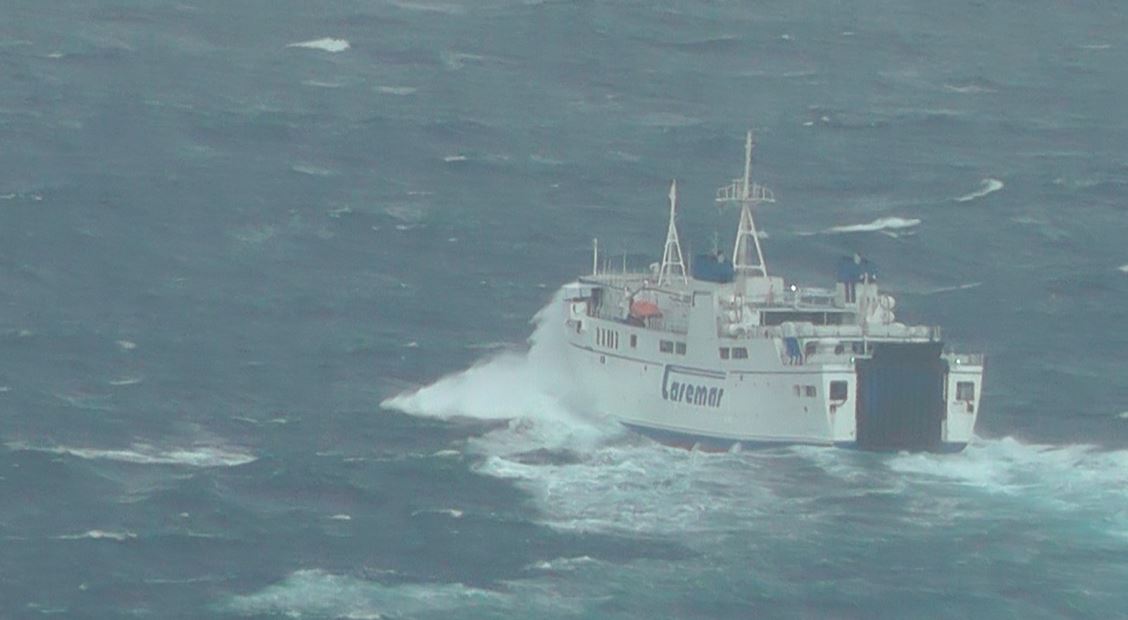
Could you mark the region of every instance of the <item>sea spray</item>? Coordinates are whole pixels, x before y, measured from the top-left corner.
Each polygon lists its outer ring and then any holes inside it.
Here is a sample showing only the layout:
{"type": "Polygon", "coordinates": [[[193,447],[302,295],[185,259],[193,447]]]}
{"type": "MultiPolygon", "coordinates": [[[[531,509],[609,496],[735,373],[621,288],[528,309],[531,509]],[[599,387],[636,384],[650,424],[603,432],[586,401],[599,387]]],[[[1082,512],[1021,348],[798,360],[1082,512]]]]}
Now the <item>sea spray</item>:
{"type": "Polygon", "coordinates": [[[403,393],[383,401],[381,407],[423,417],[451,418],[464,417],[487,420],[511,420],[506,430],[489,434],[490,453],[506,453],[537,448],[589,448],[620,431],[614,423],[592,413],[592,405],[567,361],[567,342],[564,332],[563,288],[531,320],[535,327],[525,352],[504,351],[480,360],[468,369],[451,374],[415,391],[403,393]]]}

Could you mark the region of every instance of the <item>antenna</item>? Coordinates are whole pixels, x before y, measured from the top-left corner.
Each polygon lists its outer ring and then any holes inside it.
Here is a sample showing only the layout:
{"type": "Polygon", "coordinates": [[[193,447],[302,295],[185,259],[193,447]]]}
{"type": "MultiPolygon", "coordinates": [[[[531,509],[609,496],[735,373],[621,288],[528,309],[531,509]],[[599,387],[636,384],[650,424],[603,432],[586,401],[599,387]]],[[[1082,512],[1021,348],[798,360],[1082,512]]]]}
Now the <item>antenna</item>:
{"type": "Polygon", "coordinates": [[[663,257],[658,279],[658,285],[661,286],[666,280],[671,279],[676,275],[681,277],[684,284],[688,285],[688,277],[680,246],[676,225],[676,205],[677,201],[676,180],[673,180],[669,194],[670,206],[670,211],[668,231],[663,257]]]}
{"type": "Polygon", "coordinates": [[[735,179],[728,185],[719,189],[716,195],[716,203],[741,203],[741,215],[732,260],[734,271],[738,274],[767,276],[766,266],[753,216],[753,207],[763,203],[774,203],[775,199],[772,190],[750,181],[752,154],[754,145],[752,132],[748,131],[746,136],[744,173],[742,178],[735,179]]]}

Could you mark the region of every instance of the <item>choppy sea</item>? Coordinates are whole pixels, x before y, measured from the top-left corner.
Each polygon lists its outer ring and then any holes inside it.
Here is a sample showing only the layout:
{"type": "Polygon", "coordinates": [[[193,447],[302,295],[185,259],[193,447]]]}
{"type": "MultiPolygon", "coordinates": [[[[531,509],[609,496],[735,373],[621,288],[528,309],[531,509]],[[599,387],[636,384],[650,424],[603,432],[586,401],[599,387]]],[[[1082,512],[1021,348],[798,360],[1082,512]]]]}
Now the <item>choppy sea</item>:
{"type": "Polygon", "coordinates": [[[9,0],[0,13],[0,618],[108,618],[1113,618],[1128,614],[1128,209],[1128,12],[1120,2],[761,2],[668,0],[34,1],[9,0]],[[714,454],[663,447],[618,429],[560,395],[578,390],[560,364],[551,300],[558,287],[589,268],[593,236],[611,258],[644,265],[661,254],[668,180],[678,178],[684,243],[698,250],[730,242],[736,214],[716,211],[712,192],[740,172],[744,129],[757,131],[755,175],[778,199],[760,214],[770,269],[804,283],[829,284],[837,257],[859,251],[878,265],[903,319],[943,325],[949,345],[989,355],[977,439],[960,455],[874,454],[806,447],[714,454]]]}

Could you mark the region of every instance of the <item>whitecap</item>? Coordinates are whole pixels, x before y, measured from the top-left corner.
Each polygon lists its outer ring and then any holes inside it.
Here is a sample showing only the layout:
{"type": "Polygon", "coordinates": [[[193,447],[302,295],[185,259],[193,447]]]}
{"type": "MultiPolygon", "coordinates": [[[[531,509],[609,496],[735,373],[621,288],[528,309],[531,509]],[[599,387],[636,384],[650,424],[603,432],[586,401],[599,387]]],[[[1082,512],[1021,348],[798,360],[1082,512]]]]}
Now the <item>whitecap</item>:
{"type": "Polygon", "coordinates": [[[920,293],[922,295],[932,295],[950,292],[953,292],[977,288],[983,284],[982,282],[971,282],[952,286],[942,287],[928,290],[920,293]]]}
{"type": "Polygon", "coordinates": [[[1126,264],[1119,267],[1118,268],[1119,271],[1126,273],[1128,273],[1128,264],[1126,264]]]}
{"type": "Polygon", "coordinates": [[[291,48],[301,48],[319,50],[334,53],[338,53],[348,50],[351,46],[348,40],[342,39],[337,39],[329,37],[324,38],[288,44],[286,47],[291,48]]]}
{"type": "Polygon", "coordinates": [[[88,460],[104,460],[145,465],[170,465],[205,468],[216,467],[231,467],[246,464],[254,461],[258,458],[240,450],[210,446],[200,446],[189,449],[161,449],[145,444],[133,444],[130,449],[101,449],[66,446],[40,446],[21,443],[8,443],[8,448],[15,450],[22,450],[72,456],[88,460]]]}
{"type": "Polygon", "coordinates": [[[303,569],[290,574],[286,579],[249,594],[233,596],[226,606],[237,614],[256,616],[262,615],[294,617],[354,618],[415,617],[445,613],[463,616],[494,615],[513,605],[513,595],[479,589],[455,583],[421,584],[384,584],[345,575],[337,575],[318,569],[303,569]]]}
{"type": "Polygon", "coordinates": [[[322,88],[332,89],[341,88],[343,84],[339,82],[329,82],[317,80],[306,80],[301,83],[307,86],[322,88]]]}
{"type": "Polygon", "coordinates": [[[573,570],[585,565],[597,563],[599,561],[587,555],[581,556],[556,558],[552,560],[547,560],[535,563],[531,567],[537,570],[548,571],[556,571],[573,570]]]}
{"type": "Polygon", "coordinates": [[[872,232],[890,230],[899,230],[914,227],[920,224],[922,220],[913,218],[887,217],[877,219],[869,223],[864,224],[836,226],[825,230],[824,233],[831,234],[851,233],[860,232],[872,232]]]}
{"type": "Polygon", "coordinates": [[[439,514],[448,516],[455,519],[459,519],[463,517],[463,511],[458,509],[448,508],[444,509],[429,509],[417,510],[412,513],[412,516],[417,516],[421,514],[439,514]]]}
{"type": "Polygon", "coordinates": [[[123,541],[138,538],[135,533],[127,531],[118,532],[112,531],[97,530],[95,529],[80,534],[62,535],[55,538],[62,540],[77,540],[81,539],[104,540],[123,541]]]}
{"type": "Polygon", "coordinates": [[[982,180],[980,189],[974,191],[954,199],[958,202],[968,202],[988,195],[1004,188],[1005,184],[1000,180],[992,178],[988,178],[982,180]]]}
{"type": "Polygon", "coordinates": [[[108,383],[109,385],[118,387],[123,386],[135,385],[143,381],[143,377],[125,377],[120,379],[109,380],[108,383]]]}
{"type": "Polygon", "coordinates": [[[129,351],[134,350],[137,346],[134,342],[126,340],[119,340],[115,342],[122,350],[129,351]]]}
{"type": "Polygon", "coordinates": [[[381,86],[376,89],[378,93],[400,96],[405,96],[413,94],[418,91],[415,87],[401,86],[381,86]]]}
{"type": "Polygon", "coordinates": [[[335,514],[329,517],[330,520],[345,521],[349,521],[353,518],[347,514],[335,514]]]}
{"type": "Polygon", "coordinates": [[[401,9],[414,11],[438,13],[451,14],[451,15],[464,13],[465,9],[459,5],[447,3],[433,2],[427,2],[420,0],[388,0],[391,5],[401,9]]]}
{"type": "Polygon", "coordinates": [[[448,163],[457,162],[462,162],[467,161],[468,158],[464,155],[448,155],[443,157],[443,161],[448,163]]]}
{"type": "Polygon", "coordinates": [[[313,176],[325,177],[338,175],[338,173],[334,170],[307,164],[297,164],[291,166],[291,170],[298,173],[313,176]]]}
{"type": "Polygon", "coordinates": [[[995,92],[994,89],[976,84],[958,85],[946,84],[944,86],[945,90],[961,94],[978,94],[991,93],[995,92]]]}
{"type": "Polygon", "coordinates": [[[441,458],[456,458],[461,456],[461,453],[459,451],[450,449],[443,449],[431,454],[432,457],[441,458]]]}

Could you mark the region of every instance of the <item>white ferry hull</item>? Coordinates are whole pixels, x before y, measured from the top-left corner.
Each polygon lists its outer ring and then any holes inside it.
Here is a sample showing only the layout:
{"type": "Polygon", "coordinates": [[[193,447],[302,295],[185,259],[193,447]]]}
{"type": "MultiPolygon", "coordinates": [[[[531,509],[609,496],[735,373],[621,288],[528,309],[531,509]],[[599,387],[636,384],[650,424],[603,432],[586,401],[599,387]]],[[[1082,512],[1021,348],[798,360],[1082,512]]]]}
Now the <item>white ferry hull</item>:
{"type": "Polygon", "coordinates": [[[751,352],[747,359],[717,361],[718,339],[681,355],[659,352],[661,336],[646,329],[585,316],[568,322],[569,363],[599,412],[663,443],[717,449],[794,444],[806,444],[873,449],[919,449],[942,452],[960,451],[970,440],[978,407],[977,396],[969,402],[957,400],[956,382],[972,380],[977,388],[982,376],[982,366],[954,366],[938,358],[948,369],[936,378],[946,383],[936,394],[943,402],[934,402],[933,430],[906,428],[908,435],[924,437],[905,442],[859,441],[859,399],[866,395],[859,387],[859,368],[866,360],[835,364],[821,363],[785,364],[778,354],[781,344],[767,339],[747,343],[751,352]],[[847,393],[832,395],[832,382],[845,383],[847,393]],[[604,337],[602,347],[597,330],[616,334],[614,340],[604,337]]]}

